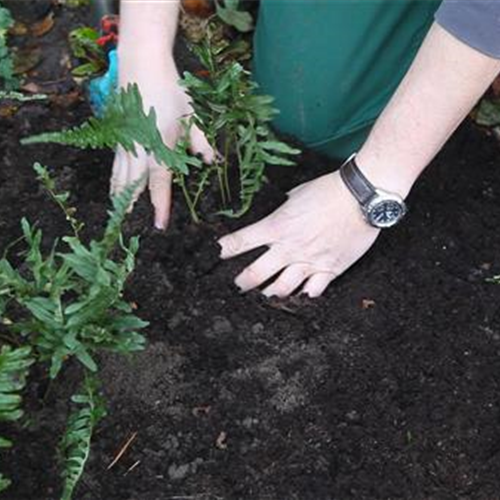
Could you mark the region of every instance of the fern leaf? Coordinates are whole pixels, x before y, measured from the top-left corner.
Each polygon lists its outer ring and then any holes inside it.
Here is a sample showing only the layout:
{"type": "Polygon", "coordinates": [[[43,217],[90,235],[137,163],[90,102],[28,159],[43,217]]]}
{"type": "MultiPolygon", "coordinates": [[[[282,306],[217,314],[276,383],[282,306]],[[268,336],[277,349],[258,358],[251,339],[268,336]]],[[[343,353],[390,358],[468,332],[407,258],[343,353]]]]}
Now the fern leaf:
{"type": "Polygon", "coordinates": [[[113,248],[116,243],[121,237],[121,229],[125,218],[134,198],[134,194],[144,179],[141,179],[129,185],[119,194],[113,197],[112,200],[113,210],[108,213],[109,217],[102,242],[105,250],[109,253],[113,248]]]}
{"type": "Polygon", "coordinates": [[[48,96],[44,94],[33,94],[29,95],[14,91],[0,91],[0,100],[8,100],[20,102],[22,103],[27,102],[47,100],[48,96]]]}
{"type": "MultiPolygon", "coordinates": [[[[23,413],[20,407],[21,403],[21,399],[20,392],[24,389],[29,368],[33,361],[30,356],[31,352],[30,348],[23,348],[13,349],[5,345],[0,352],[0,422],[10,422],[15,421],[22,417],[23,413]]],[[[10,480],[0,474],[0,491],[5,490],[10,484],[10,480]]],[[[11,446],[11,442],[0,436],[0,448],[6,448],[11,446]]]]}
{"type": "Polygon", "coordinates": [[[61,448],[64,458],[64,468],[63,475],[64,485],[61,500],[71,500],[74,491],[84,471],[85,466],[89,456],[92,436],[94,430],[99,421],[104,417],[106,413],[103,402],[98,393],[97,383],[95,379],[87,378],[84,385],[82,392],[72,397],[72,402],[83,406],[71,414],[68,420],[67,429],[61,444],[61,448]]]}
{"type": "Polygon", "coordinates": [[[94,149],[123,147],[127,152],[137,155],[136,146],[140,145],[161,164],[177,173],[188,174],[190,165],[195,165],[196,159],[181,151],[168,148],[165,144],[160,132],[157,127],[157,117],[153,107],[147,114],[144,110],[142,98],[137,85],[133,84],[114,95],[101,118],[92,117],[82,125],[78,127],[57,132],[45,133],[24,139],[20,142],[24,145],[43,143],[54,143],[71,146],[83,149],[94,149]]]}

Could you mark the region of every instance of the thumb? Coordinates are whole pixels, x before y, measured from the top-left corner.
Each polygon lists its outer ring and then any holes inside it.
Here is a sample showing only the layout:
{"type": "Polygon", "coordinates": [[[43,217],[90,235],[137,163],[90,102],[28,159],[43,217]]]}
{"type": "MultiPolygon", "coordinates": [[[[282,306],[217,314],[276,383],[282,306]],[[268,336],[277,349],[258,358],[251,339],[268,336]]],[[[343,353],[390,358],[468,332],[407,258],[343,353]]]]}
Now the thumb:
{"type": "Polygon", "coordinates": [[[214,150],[206,138],[203,132],[196,126],[192,126],[190,132],[190,138],[191,150],[193,154],[200,154],[202,157],[205,163],[209,164],[213,163],[216,154],[214,150]]]}

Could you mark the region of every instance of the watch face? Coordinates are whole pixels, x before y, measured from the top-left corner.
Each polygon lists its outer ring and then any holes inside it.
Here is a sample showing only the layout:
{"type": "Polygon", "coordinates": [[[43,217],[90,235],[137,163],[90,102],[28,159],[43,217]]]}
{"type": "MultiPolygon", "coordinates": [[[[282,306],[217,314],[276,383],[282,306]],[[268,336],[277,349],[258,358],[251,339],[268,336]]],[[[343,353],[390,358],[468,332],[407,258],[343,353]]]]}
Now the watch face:
{"type": "Polygon", "coordinates": [[[404,204],[396,200],[390,199],[386,200],[380,200],[371,206],[368,213],[368,218],[371,225],[380,228],[388,228],[394,226],[401,220],[405,213],[405,209],[404,204]]]}

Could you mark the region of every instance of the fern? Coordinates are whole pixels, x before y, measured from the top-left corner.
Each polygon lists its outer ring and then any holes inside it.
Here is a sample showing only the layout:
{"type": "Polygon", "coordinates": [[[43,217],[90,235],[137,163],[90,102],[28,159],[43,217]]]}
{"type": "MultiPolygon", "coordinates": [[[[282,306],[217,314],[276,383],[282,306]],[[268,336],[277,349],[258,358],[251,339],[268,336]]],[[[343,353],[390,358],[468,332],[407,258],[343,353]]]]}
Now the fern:
{"type": "Polygon", "coordinates": [[[156,113],[152,107],[148,114],[144,110],[142,97],[136,84],[131,84],[126,89],[119,92],[114,95],[101,118],[92,117],[80,127],[58,132],[46,133],[23,139],[22,144],[56,143],[84,149],[89,148],[93,149],[122,147],[127,151],[137,155],[136,146],[140,145],[161,164],[176,173],[189,174],[189,166],[195,166],[199,164],[199,160],[181,149],[172,150],[166,146],[158,129],[156,113]]]}
{"type": "Polygon", "coordinates": [[[48,96],[44,94],[33,94],[29,95],[14,91],[0,91],[0,100],[8,100],[20,102],[22,103],[27,102],[47,100],[48,96]]]}
{"type": "Polygon", "coordinates": [[[4,7],[0,4],[0,85],[8,90],[12,90],[18,86],[18,80],[14,74],[14,62],[7,43],[8,30],[13,26],[14,22],[8,9],[4,7]]]}
{"type": "Polygon", "coordinates": [[[238,56],[238,50],[227,42],[218,40],[209,26],[203,45],[194,48],[195,52],[209,74],[202,78],[186,72],[182,82],[191,98],[195,113],[189,124],[198,126],[205,134],[213,149],[221,151],[222,159],[218,158],[213,166],[204,165],[198,179],[186,178],[180,182],[188,198],[191,211],[196,217],[196,202],[200,197],[200,178],[206,186],[212,176],[216,175],[224,209],[219,213],[231,217],[240,217],[250,209],[255,195],[261,188],[265,180],[265,170],[267,165],[281,165],[286,166],[295,164],[290,158],[301,152],[274,138],[269,124],[278,112],[272,105],[273,97],[258,94],[259,87],[251,78],[250,73],[233,57],[238,56]],[[230,176],[229,172],[232,158],[237,160],[239,184],[239,206],[234,206],[229,180],[230,176]]]}
{"type": "MultiPolygon", "coordinates": [[[[77,235],[62,238],[65,248],[58,249],[62,244],[55,243],[52,250],[45,256],[41,249],[42,231],[34,227],[26,220],[22,221],[23,236],[28,248],[24,258],[23,274],[16,270],[6,258],[0,260],[0,311],[8,309],[14,313],[12,330],[23,335],[35,349],[41,361],[50,361],[50,377],[55,378],[61,370],[63,363],[74,356],[89,370],[96,372],[98,367],[93,355],[103,350],[126,353],[143,349],[145,338],[138,332],[148,325],[134,315],[131,306],[122,298],[125,284],[135,265],[135,258],[139,245],[137,237],[125,242],[121,233],[121,226],[135,189],[133,184],[114,200],[114,210],[110,212],[109,221],[101,240],[93,240],[86,246],[77,235]],[[113,253],[118,247],[122,252],[113,253]]],[[[41,166],[37,165],[38,175],[49,175],[41,166]]],[[[68,198],[64,196],[57,201],[64,206],[68,198]]],[[[62,196],[52,191],[51,196],[62,196]]],[[[45,180],[51,188],[50,180],[45,180]]]]}
{"type": "Polygon", "coordinates": [[[64,464],[63,477],[64,485],[61,500],[71,500],[74,490],[83,473],[90,453],[91,441],[95,427],[106,414],[104,403],[98,392],[98,385],[94,378],[86,378],[81,394],[73,395],[72,400],[75,404],[83,406],[71,414],[68,420],[66,431],[61,444],[61,451],[64,458],[64,464]]]}
{"type": "MultiPolygon", "coordinates": [[[[0,353],[0,422],[10,422],[15,421],[21,418],[24,412],[20,409],[21,399],[20,392],[24,389],[28,370],[33,361],[31,357],[31,349],[27,347],[14,349],[4,345],[0,353]]],[[[0,474],[0,491],[5,490],[10,484],[10,480],[0,474]]],[[[5,438],[0,436],[0,448],[7,448],[12,446],[12,442],[5,438]]]]}

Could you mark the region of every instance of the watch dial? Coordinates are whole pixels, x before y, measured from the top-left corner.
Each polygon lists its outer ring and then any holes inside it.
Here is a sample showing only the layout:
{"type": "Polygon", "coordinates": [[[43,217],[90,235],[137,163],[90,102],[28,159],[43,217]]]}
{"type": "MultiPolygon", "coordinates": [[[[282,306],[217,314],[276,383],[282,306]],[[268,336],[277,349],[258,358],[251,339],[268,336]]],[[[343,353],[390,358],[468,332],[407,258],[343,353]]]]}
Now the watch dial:
{"type": "Polygon", "coordinates": [[[370,219],[373,225],[377,227],[385,228],[393,226],[400,220],[404,213],[402,205],[396,201],[392,200],[385,200],[377,204],[370,212],[370,219]]]}

